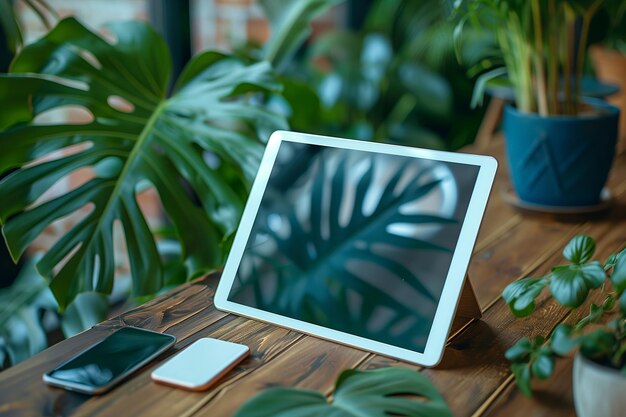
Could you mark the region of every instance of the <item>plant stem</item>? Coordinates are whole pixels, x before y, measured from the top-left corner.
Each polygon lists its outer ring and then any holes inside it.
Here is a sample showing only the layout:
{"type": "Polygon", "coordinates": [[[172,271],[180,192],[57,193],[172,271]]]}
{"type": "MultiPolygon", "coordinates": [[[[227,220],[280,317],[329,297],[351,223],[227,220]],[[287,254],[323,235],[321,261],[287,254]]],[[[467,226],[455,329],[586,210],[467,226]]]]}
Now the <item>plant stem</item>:
{"type": "Polygon", "coordinates": [[[546,116],[549,114],[547,98],[547,94],[545,74],[545,58],[543,44],[543,34],[541,10],[540,9],[539,0],[532,0],[531,6],[532,10],[534,30],[535,40],[535,51],[533,55],[533,59],[535,70],[536,79],[537,101],[539,114],[542,116],[546,116]]]}
{"type": "Polygon", "coordinates": [[[571,61],[574,49],[575,29],[575,18],[570,8],[566,6],[564,12],[564,30],[566,34],[564,37],[564,48],[563,52],[565,55],[563,58],[563,80],[565,97],[564,98],[564,114],[572,114],[573,110],[572,105],[572,61],[571,61]]]}
{"type": "Polygon", "coordinates": [[[577,54],[576,78],[575,83],[575,88],[576,98],[574,110],[577,114],[579,111],[581,88],[585,54],[588,40],[590,23],[592,18],[595,14],[602,0],[598,0],[591,5],[586,13],[582,17],[582,25],[577,54]]]}
{"type": "Polygon", "coordinates": [[[559,88],[558,83],[558,65],[559,61],[558,50],[558,45],[560,32],[559,30],[560,20],[557,11],[555,0],[550,0],[549,5],[549,14],[552,18],[550,28],[550,32],[548,36],[549,54],[548,59],[548,77],[549,103],[549,112],[552,114],[560,114],[560,108],[558,97],[559,88]]]}

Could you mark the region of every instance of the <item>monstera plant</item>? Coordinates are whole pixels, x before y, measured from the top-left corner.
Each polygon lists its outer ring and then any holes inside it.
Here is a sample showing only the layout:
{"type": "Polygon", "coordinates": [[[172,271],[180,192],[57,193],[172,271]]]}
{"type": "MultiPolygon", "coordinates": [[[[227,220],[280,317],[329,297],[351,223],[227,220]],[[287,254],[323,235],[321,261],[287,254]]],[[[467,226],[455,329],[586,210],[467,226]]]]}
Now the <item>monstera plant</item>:
{"type": "Polygon", "coordinates": [[[52,278],[51,289],[63,308],[81,291],[111,292],[114,277],[113,224],[118,220],[123,226],[136,294],[155,293],[161,286],[161,265],[152,234],[135,199],[145,183],[156,188],[165,209],[178,232],[190,272],[219,265],[223,254],[223,238],[235,229],[245,196],[243,192],[252,178],[263,148],[259,140],[269,130],[287,125],[283,118],[254,103],[255,93],[277,91],[279,87],[272,77],[270,63],[247,65],[228,56],[212,52],[199,55],[191,61],[176,84],[174,96],[165,99],[170,73],[170,63],[165,43],[150,27],[139,23],[118,23],[107,26],[115,41],[111,43],[91,32],[73,18],[61,22],[42,40],[24,49],[12,64],[12,72],[0,78],[3,107],[0,123],[3,151],[0,162],[3,169],[22,167],[0,183],[0,192],[7,200],[0,210],[4,234],[14,259],[20,257],[32,241],[54,221],[85,207],[88,211],[84,218],[46,253],[37,266],[41,275],[52,278]],[[39,202],[41,194],[63,177],[83,167],[93,167],[96,176],[80,186],[52,200],[39,202]],[[46,125],[37,123],[36,116],[63,106],[78,106],[91,114],[92,119],[84,124],[46,125]],[[221,163],[216,169],[208,169],[202,155],[207,152],[217,156],[221,163]],[[196,204],[182,186],[183,180],[192,185],[201,203],[196,204]],[[63,148],[66,154],[44,162],[30,163],[63,148]]]}
{"type": "Polygon", "coordinates": [[[418,372],[407,369],[388,367],[369,371],[345,370],[337,379],[331,402],[320,392],[302,389],[277,387],[262,392],[246,402],[236,413],[234,417],[310,417],[326,415],[336,417],[377,417],[390,415],[404,417],[450,417],[452,414],[444,399],[427,377],[418,372]]]}
{"type": "Polygon", "coordinates": [[[187,278],[222,265],[270,131],[288,127],[288,117],[267,104],[269,99],[283,90],[275,75],[275,66],[289,59],[309,32],[309,20],[341,0],[308,0],[280,7],[281,1],[265,0],[261,2],[272,22],[272,35],[260,57],[242,57],[210,51],[199,54],[190,61],[168,94],[171,75],[171,61],[165,41],[147,24],[139,21],[107,24],[102,35],[94,33],[73,18],[65,18],[40,40],[23,48],[12,63],[9,73],[0,74],[0,172],[15,170],[0,182],[0,226],[12,256],[16,261],[45,229],[71,214],[80,216],[76,223],[48,249],[36,266],[39,273],[47,279],[61,311],[83,292],[112,293],[117,257],[114,253],[114,228],[121,225],[131,271],[133,296],[152,294],[162,288],[164,269],[154,233],[136,199],[145,189],[155,189],[181,248],[187,278]],[[85,179],[59,195],[47,193],[53,186],[80,171],[85,179]],[[70,110],[83,116],[63,123],[48,123],[48,114],[70,110]]]}

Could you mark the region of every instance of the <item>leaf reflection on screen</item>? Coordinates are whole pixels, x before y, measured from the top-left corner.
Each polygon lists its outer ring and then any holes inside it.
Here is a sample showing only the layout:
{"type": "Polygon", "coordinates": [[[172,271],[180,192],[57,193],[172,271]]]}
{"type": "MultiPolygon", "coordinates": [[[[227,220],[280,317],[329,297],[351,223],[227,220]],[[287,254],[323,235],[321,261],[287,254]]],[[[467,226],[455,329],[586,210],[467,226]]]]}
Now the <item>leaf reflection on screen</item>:
{"type": "Polygon", "coordinates": [[[447,186],[448,199],[456,206],[456,191],[454,179],[445,165],[405,158],[402,162],[374,154],[368,154],[355,162],[353,154],[327,155],[323,152],[316,154],[288,190],[271,191],[271,179],[258,215],[239,270],[232,298],[268,311],[343,331],[403,345],[414,335],[422,340],[411,344],[423,344],[433,318],[422,319],[416,304],[428,305],[423,311],[435,311],[439,294],[432,294],[418,274],[397,257],[398,252],[408,256],[416,251],[431,251],[452,253],[452,249],[436,243],[428,238],[447,225],[459,223],[451,215],[454,210],[429,209],[424,201],[440,198],[447,186]],[[397,291],[419,294],[412,306],[399,301],[397,291]],[[373,275],[384,276],[385,283],[377,282],[373,275]],[[447,175],[441,175],[442,167],[447,175]]]}

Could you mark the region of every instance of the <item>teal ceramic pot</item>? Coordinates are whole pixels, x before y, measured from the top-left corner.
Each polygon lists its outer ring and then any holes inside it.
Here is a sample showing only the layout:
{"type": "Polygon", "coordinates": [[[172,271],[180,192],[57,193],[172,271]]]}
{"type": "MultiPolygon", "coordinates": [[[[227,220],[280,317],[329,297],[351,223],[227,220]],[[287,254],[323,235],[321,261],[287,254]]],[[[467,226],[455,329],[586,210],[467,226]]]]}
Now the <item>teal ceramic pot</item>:
{"type": "Polygon", "coordinates": [[[576,116],[559,116],[541,117],[536,114],[522,113],[510,105],[505,109],[504,124],[504,131],[506,139],[506,153],[513,185],[518,196],[523,202],[549,206],[588,206],[600,203],[601,192],[607,180],[614,157],[618,133],[619,109],[601,100],[589,100],[585,102],[596,110],[588,114],[576,116]]]}

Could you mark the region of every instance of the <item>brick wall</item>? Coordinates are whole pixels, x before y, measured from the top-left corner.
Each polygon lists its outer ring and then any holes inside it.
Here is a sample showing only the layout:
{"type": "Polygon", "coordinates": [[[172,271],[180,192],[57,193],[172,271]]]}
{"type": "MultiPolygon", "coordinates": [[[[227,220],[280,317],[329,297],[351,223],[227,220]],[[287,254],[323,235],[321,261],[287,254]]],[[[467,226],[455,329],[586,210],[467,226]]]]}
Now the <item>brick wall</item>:
{"type": "MultiPolygon", "coordinates": [[[[247,39],[262,42],[268,39],[270,30],[261,7],[255,0],[190,0],[191,13],[192,47],[195,52],[207,49],[229,50],[231,46],[247,39]]],[[[49,4],[58,12],[61,17],[75,16],[92,29],[97,29],[105,23],[114,20],[125,20],[132,19],[149,20],[148,0],[48,0],[49,4]]],[[[35,14],[23,4],[23,0],[17,0],[17,6],[26,29],[25,36],[27,42],[31,42],[45,33],[45,29],[35,14]]],[[[339,25],[344,21],[345,7],[337,7],[314,21],[314,34],[339,25]]]]}

